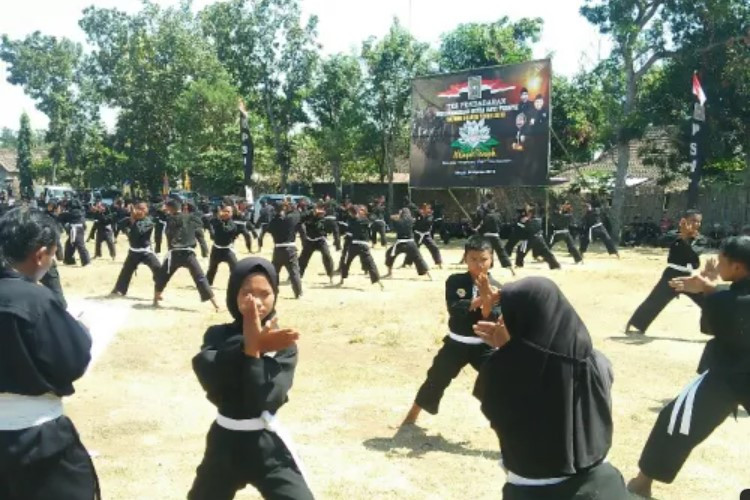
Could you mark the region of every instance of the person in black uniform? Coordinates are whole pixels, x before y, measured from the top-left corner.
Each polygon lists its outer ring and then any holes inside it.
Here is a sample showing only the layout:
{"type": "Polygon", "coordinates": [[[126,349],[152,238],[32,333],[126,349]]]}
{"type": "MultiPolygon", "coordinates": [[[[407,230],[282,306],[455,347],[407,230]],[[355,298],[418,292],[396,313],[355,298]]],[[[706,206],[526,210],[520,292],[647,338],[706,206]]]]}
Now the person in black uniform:
{"type": "Polygon", "coordinates": [[[380,196],[379,198],[375,199],[370,210],[370,217],[371,221],[370,232],[370,236],[373,248],[375,247],[379,235],[382,248],[383,247],[387,247],[386,228],[386,215],[387,209],[384,196],[380,196]]]}
{"type": "Polygon", "coordinates": [[[558,241],[564,241],[570,254],[574,259],[575,263],[581,263],[583,259],[579,251],[576,247],[570,231],[574,223],[572,210],[572,206],[566,202],[561,205],[558,212],[554,213],[551,218],[552,232],[549,245],[550,251],[558,241]]]}
{"type": "MultiPolygon", "coordinates": [[[[57,224],[58,229],[61,235],[64,229],[62,225],[59,220],[61,212],[61,207],[59,203],[54,199],[50,199],[46,206],[46,214],[54,220],[57,224]]],[[[63,247],[59,239],[57,243],[56,256],[56,260],[64,260],[63,247]]]]}
{"type": "Polygon", "coordinates": [[[288,272],[295,298],[300,298],[302,294],[302,286],[296,242],[297,229],[300,222],[300,214],[293,209],[289,201],[285,201],[278,204],[274,211],[274,215],[267,227],[267,231],[272,235],[275,246],[272,261],[277,273],[284,267],[288,272]]]}
{"type": "Polygon", "coordinates": [[[252,240],[253,236],[257,239],[259,235],[258,234],[254,224],[254,218],[253,205],[248,203],[243,199],[238,202],[234,211],[233,216],[236,225],[243,226],[245,230],[242,235],[249,253],[252,253],[252,240]]]}
{"type": "Polygon", "coordinates": [[[195,217],[200,221],[200,225],[195,229],[195,239],[200,248],[202,258],[207,258],[209,254],[208,246],[205,237],[202,214],[193,202],[188,201],[188,202],[182,204],[182,208],[183,212],[195,217]]]}
{"type": "Polygon", "coordinates": [[[502,225],[502,219],[493,201],[488,201],[477,214],[482,216],[478,225],[477,232],[489,241],[497,255],[502,267],[510,269],[513,274],[515,274],[508,254],[502,245],[500,233],[502,225]]]}
{"type": "Polygon", "coordinates": [[[84,327],[67,312],[64,305],[48,289],[35,283],[52,265],[59,233],[56,223],[42,212],[24,207],[9,210],[0,220],[0,364],[0,497],[4,500],[43,500],[64,499],[91,500],[99,497],[98,483],[94,467],[72,421],[64,415],[62,398],[74,394],[73,382],[83,375],[90,361],[91,337],[84,327]]]}
{"type": "MultiPolygon", "coordinates": [[[[473,326],[480,320],[496,320],[500,312],[498,304],[501,285],[490,276],[489,271],[492,266],[493,256],[493,245],[484,237],[476,235],[468,239],[465,247],[464,260],[468,268],[467,272],[450,275],[445,284],[445,295],[449,318],[449,332],[436,356],[424,382],[418,391],[415,401],[403,423],[414,424],[422,410],[434,415],[438,412],[440,402],[445,391],[452,381],[468,363],[478,372],[494,350],[474,333],[473,326]]],[[[479,397],[479,385],[474,387],[474,396],[479,397]]]]}
{"type": "Polygon", "coordinates": [[[606,357],[594,349],[586,326],[557,286],[548,278],[532,277],[509,284],[502,291],[500,320],[493,322],[479,322],[474,328],[477,334],[496,349],[482,367],[479,379],[481,408],[499,438],[506,478],[502,494],[503,500],[625,500],[629,498],[622,475],[606,459],[612,444],[613,430],[611,388],[613,381],[612,365],[606,357]]]}
{"type": "Polygon", "coordinates": [[[431,204],[433,212],[433,223],[431,236],[434,240],[437,233],[445,245],[449,244],[450,236],[447,231],[444,218],[444,208],[443,204],[436,200],[432,200],[431,204]]]}
{"type": "MultiPolygon", "coordinates": [[[[435,264],[438,268],[442,269],[442,257],[439,249],[432,236],[433,228],[433,215],[431,207],[424,203],[418,210],[417,218],[414,224],[414,236],[418,247],[424,244],[428,249],[435,264]]],[[[412,264],[407,256],[407,265],[412,264]]]]}
{"type": "Polygon", "coordinates": [[[533,103],[529,99],[529,93],[526,87],[521,89],[520,96],[520,101],[518,105],[518,112],[524,114],[528,116],[532,112],[533,108],[533,103]]]}
{"type": "Polygon", "coordinates": [[[601,239],[605,245],[610,255],[616,255],[619,259],[619,253],[604,224],[602,217],[601,208],[591,206],[593,205],[586,203],[586,211],[583,217],[583,232],[580,239],[580,251],[581,255],[585,254],[590,243],[596,238],[601,239]]]}
{"type": "Polygon", "coordinates": [[[227,307],[233,318],[233,323],[211,326],[205,333],[200,353],[192,361],[194,371],[209,401],[217,407],[218,414],[207,435],[205,452],[187,500],[230,500],[249,484],[256,488],[265,499],[313,500],[313,496],[305,480],[302,465],[289,438],[277,420],[276,414],[288,400],[288,393],[292,386],[298,359],[297,341],[299,334],[296,330],[278,328],[275,307],[279,291],[278,275],[273,265],[262,258],[248,258],[239,262],[231,274],[227,288],[227,307]]]}
{"type": "Polygon", "coordinates": [[[525,255],[530,249],[546,261],[550,269],[560,269],[560,265],[553,253],[552,253],[544,240],[542,222],[540,218],[536,216],[536,212],[534,207],[529,207],[523,224],[522,237],[523,243],[518,247],[516,258],[516,267],[523,267],[525,255]]]}
{"type": "Polygon", "coordinates": [[[397,257],[402,253],[406,253],[406,261],[414,263],[419,276],[426,275],[431,279],[433,279],[429,273],[429,268],[416,243],[413,230],[414,224],[414,220],[408,208],[402,208],[399,214],[391,217],[391,223],[396,233],[396,241],[386,252],[386,265],[388,272],[383,278],[389,278],[392,274],[392,268],[397,257]]]}
{"type": "Polygon", "coordinates": [[[182,211],[182,206],[178,200],[172,199],[165,204],[165,210],[167,217],[165,235],[168,248],[167,256],[162,265],[156,285],[154,300],[154,306],[158,306],[163,297],[163,292],[174,273],[182,267],[188,268],[199,293],[202,302],[210,300],[215,309],[219,310],[212,290],[195,255],[196,237],[197,232],[202,229],[202,221],[198,215],[182,211]]]}
{"type": "Polygon", "coordinates": [[[360,260],[363,270],[368,273],[372,284],[379,284],[381,289],[383,289],[378,269],[370,251],[368,240],[370,223],[366,207],[354,205],[350,205],[348,227],[351,234],[351,240],[349,244],[349,248],[346,254],[346,258],[341,267],[341,278],[339,286],[343,284],[348,275],[351,264],[356,257],[360,257],[360,260]]]}
{"type": "MultiPolygon", "coordinates": [[[[702,220],[702,216],[698,211],[688,210],[679,222],[680,231],[679,236],[670,247],[666,266],[660,279],[646,299],[636,310],[628,322],[625,329],[626,333],[631,333],[634,329],[636,333],[644,334],[652,322],[669,303],[680,295],[668,284],[674,278],[691,276],[692,272],[700,269],[700,255],[703,251],[706,242],[700,238],[700,231],[702,220]]],[[[703,299],[703,294],[688,294],[688,297],[700,306],[703,299]]]]}
{"type": "Polygon", "coordinates": [[[60,235],[62,231],[62,227],[58,220],[60,212],[59,204],[54,199],[47,203],[45,214],[55,221],[58,232],[58,238],[56,244],[55,260],[53,260],[51,267],[45,275],[40,279],[40,283],[50,289],[60,301],[66,309],[67,304],[62,287],[56,260],[63,260],[63,248],[61,242],[60,235]]]}
{"type": "Polygon", "coordinates": [[[165,239],[164,234],[166,227],[167,216],[165,212],[165,205],[159,198],[153,198],[151,205],[150,212],[152,215],[152,219],[154,222],[154,229],[153,233],[154,237],[154,248],[156,254],[161,254],[162,242],[165,239]]]}
{"type": "Polygon", "coordinates": [[[268,226],[273,218],[275,214],[275,209],[273,205],[269,203],[265,200],[261,200],[261,205],[258,222],[259,229],[259,233],[258,240],[259,251],[262,250],[263,242],[264,237],[268,229],[268,226]]]}
{"type": "MultiPolygon", "coordinates": [[[[356,219],[356,215],[352,215],[352,210],[353,206],[347,197],[345,198],[343,204],[337,207],[337,223],[339,226],[339,230],[344,236],[337,270],[335,272],[340,274],[348,257],[351,246],[352,238],[352,233],[349,227],[352,222],[356,219]]],[[[354,209],[354,213],[356,214],[356,209],[354,209]]]]}
{"type": "Polygon", "coordinates": [[[91,231],[87,240],[95,239],[95,248],[94,259],[102,257],[102,243],[106,242],[107,247],[112,260],[115,260],[116,254],[114,239],[114,227],[117,221],[115,219],[116,215],[115,211],[108,209],[99,199],[92,208],[92,212],[94,220],[91,231]]]}
{"type": "Polygon", "coordinates": [[[336,200],[332,199],[327,193],[324,197],[323,201],[325,209],[325,214],[324,219],[327,236],[333,234],[334,241],[334,245],[337,251],[341,251],[340,232],[337,220],[337,205],[336,200]]]}
{"type": "Polygon", "coordinates": [[[237,258],[233,248],[235,239],[240,235],[244,236],[248,251],[250,252],[250,240],[248,232],[245,225],[244,220],[236,221],[232,219],[234,211],[234,203],[229,199],[225,199],[219,207],[218,216],[210,221],[209,230],[213,243],[211,250],[209,266],[207,273],[207,278],[210,285],[213,285],[215,276],[220,263],[225,262],[228,264],[231,273],[237,262],[237,258]]]}
{"type": "Polygon", "coordinates": [[[68,240],[66,241],[64,255],[64,263],[70,265],[75,265],[75,252],[77,251],[81,262],[81,266],[84,267],[90,263],[90,256],[85,244],[85,213],[79,200],[73,199],[67,203],[67,210],[60,215],[59,221],[68,228],[68,240]]]}
{"type": "Polygon", "coordinates": [[[114,225],[113,238],[115,242],[119,234],[119,228],[116,223],[128,217],[130,213],[130,201],[126,202],[121,198],[118,197],[113,203],[111,209],[113,213],[113,217],[112,219],[115,224],[114,225]]]}
{"type": "Polygon", "coordinates": [[[318,251],[321,253],[324,267],[327,275],[331,284],[333,283],[333,260],[329,248],[327,240],[325,219],[326,209],[323,202],[319,202],[316,206],[302,215],[305,229],[303,239],[303,248],[299,260],[301,277],[304,277],[305,271],[314,252],[318,251]]]}
{"type": "Polygon", "coordinates": [[[669,484],[674,480],[693,449],[708,437],[727,417],[736,412],[739,405],[750,411],[750,236],[728,237],[721,246],[716,270],[708,275],[676,278],[670,284],[680,293],[704,293],[700,326],[701,331],[713,337],[706,345],[697,370],[700,375],[687,385],[676,399],[671,402],[660,412],[639,460],[640,474],[628,483],[628,490],[650,499],[653,480],[669,484]],[[712,284],[717,274],[724,282],[731,282],[731,286],[712,284]]]}
{"type": "Polygon", "coordinates": [[[132,276],[140,264],[144,264],[151,270],[154,283],[159,279],[161,271],[161,265],[151,246],[151,237],[154,230],[154,222],[148,215],[149,211],[147,202],[138,199],[132,202],[130,216],[117,222],[117,226],[127,235],[129,244],[129,251],[111,294],[123,296],[127,295],[132,276]]]}

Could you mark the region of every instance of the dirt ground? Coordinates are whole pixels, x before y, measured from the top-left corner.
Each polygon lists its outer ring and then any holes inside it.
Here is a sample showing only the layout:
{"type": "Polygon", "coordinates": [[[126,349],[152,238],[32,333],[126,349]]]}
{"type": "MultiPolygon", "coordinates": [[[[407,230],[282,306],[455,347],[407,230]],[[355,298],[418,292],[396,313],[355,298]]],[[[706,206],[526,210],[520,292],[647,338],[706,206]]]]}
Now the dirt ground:
{"type": "MultiPolygon", "coordinates": [[[[459,246],[443,250],[445,270],[433,270],[434,282],[417,276],[412,269],[395,270],[383,293],[356,269],[343,288],[328,288],[319,255],[315,256],[304,282],[304,298],[294,301],[290,286],[283,283],[278,308],[282,324],[301,330],[300,361],[288,404],[278,414],[292,432],[311,478],[311,486],[318,499],[416,499],[499,498],[505,476],[498,465],[498,442],[469,392],[476,374],[469,366],[448,389],[437,416],[422,415],[418,427],[399,432],[399,426],[446,332],[444,282],[449,274],[461,271],[459,246]]],[[[166,290],[163,308],[151,309],[152,284],[149,270],[142,266],[132,284],[129,298],[113,300],[130,308],[129,320],[91,370],[76,384],[77,393],[66,402],[66,410],[78,427],[84,443],[93,452],[105,499],[185,499],[204,449],[205,437],[216,410],[206,399],[191,369],[191,358],[197,353],[206,327],[229,320],[228,312],[213,313],[209,303],[201,304],[186,270],[181,270],[166,290]]],[[[666,258],[662,250],[624,251],[622,260],[612,259],[595,247],[583,266],[577,266],[558,249],[564,270],[552,272],[544,264],[528,263],[518,276],[545,275],[557,282],[585,321],[597,347],[612,360],[615,370],[614,399],[615,435],[609,459],[628,479],[636,473],[638,457],[659,411],[693,376],[706,339],[698,330],[699,310],[687,299],[673,302],[652,325],[646,342],[635,342],[622,334],[625,321],[658,279],[666,258]]],[[[750,428],[747,414],[741,411],[737,422],[730,418],[692,454],[674,485],[654,487],[658,499],[736,499],[743,487],[750,487],[746,450],[750,428]]],[[[122,235],[117,260],[99,259],[87,268],[61,266],[63,285],[69,298],[103,299],[112,288],[127,249],[122,235]]],[[[221,304],[225,304],[227,267],[220,268],[215,291],[221,304]]],[[[494,276],[504,283],[511,280],[509,273],[496,267],[494,276]]],[[[373,251],[383,273],[384,249],[373,251]]],[[[253,490],[244,490],[237,498],[259,498],[253,490]]]]}

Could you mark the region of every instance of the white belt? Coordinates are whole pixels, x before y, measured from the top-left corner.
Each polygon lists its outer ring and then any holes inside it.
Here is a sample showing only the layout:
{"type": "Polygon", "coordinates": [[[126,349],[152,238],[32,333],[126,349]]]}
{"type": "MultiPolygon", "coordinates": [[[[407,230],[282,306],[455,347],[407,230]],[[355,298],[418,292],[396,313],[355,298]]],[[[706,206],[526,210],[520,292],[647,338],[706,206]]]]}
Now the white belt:
{"type": "Polygon", "coordinates": [[[344,235],[346,236],[344,237],[351,237],[354,235],[350,232],[346,232],[344,235]]]}
{"type": "Polygon", "coordinates": [[[336,220],[336,216],[324,216],[324,219],[327,220],[336,220]]]}
{"type": "Polygon", "coordinates": [[[380,219],[376,219],[376,220],[373,221],[375,222],[385,224],[385,221],[380,219]]]}
{"type": "Polygon", "coordinates": [[[499,233],[484,233],[483,236],[488,237],[495,237],[500,238],[500,237],[499,233]]]}
{"type": "Polygon", "coordinates": [[[566,230],[557,230],[553,231],[553,233],[550,239],[550,246],[552,245],[554,241],[554,237],[559,234],[568,233],[569,233],[569,230],[565,229],[566,230]]]}
{"type": "Polygon", "coordinates": [[[668,262],[667,267],[675,270],[688,273],[692,273],[693,269],[691,265],[685,266],[681,266],[677,264],[669,263],[668,262]]]}
{"type": "Polygon", "coordinates": [[[593,242],[593,229],[599,227],[603,226],[603,223],[601,222],[596,224],[595,224],[589,228],[589,241],[590,243],[593,242]]]}
{"type": "Polygon", "coordinates": [[[413,239],[397,239],[397,240],[390,250],[390,256],[393,257],[395,256],[396,250],[399,245],[404,243],[413,242],[413,239]]]}
{"type": "Polygon", "coordinates": [[[286,429],[276,417],[276,416],[265,410],[259,418],[236,420],[217,414],[216,421],[217,425],[227,430],[243,432],[256,432],[264,430],[271,432],[277,435],[287,448],[303,476],[306,477],[304,466],[297,453],[290,435],[286,429]]]}
{"type": "Polygon", "coordinates": [[[478,345],[486,343],[480,338],[473,336],[464,336],[456,334],[452,332],[448,332],[448,337],[457,342],[469,345],[478,345]]]}
{"type": "Polygon", "coordinates": [[[567,477],[536,479],[525,478],[510,471],[507,471],[506,482],[513,485],[520,486],[546,486],[559,484],[567,480],[567,477]]]}
{"type": "Polygon", "coordinates": [[[78,228],[84,229],[84,224],[71,224],[71,228],[70,237],[71,243],[74,243],[76,239],[77,235],[78,228]]]}
{"type": "Polygon", "coordinates": [[[424,242],[423,241],[426,236],[430,235],[431,231],[423,232],[414,230],[415,233],[419,235],[418,242],[420,245],[424,242]]]}
{"type": "Polygon", "coordinates": [[[233,245],[222,246],[215,243],[213,243],[212,246],[214,248],[224,250],[229,250],[233,252],[234,252],[234,250],[233,245]]]}
{"type": "Polygon", "coordinates": [[[357,244],[367,246],[369,246],[369,242],[361,240],[352,240],[351,244],[357,244]]]}
{"type": "Polygon", "coordinates": [[[276,249],[277,248],[294,247],[297,245],[293,242],[289,242],[287,243],[283,243],[275,244],[276,249]]]}
{"type": "Polygon", "coordinates": [[[15,431],[39,426],[63,415],[63,408],[62,399],[50,393],[39,396],[31,396],[8,393],[0,393],[0,431],[15,431]]]}
{"type": "Polygon", "coordinates": [[[194,249],[187,247],[177,247],[179,248],[175,248],[168,250],[166,258],[167,266],[167,273],[169,274],[171,270],[171,266],[172,254],[175,251],[187,251],[193,253],[194,253],[194,249]]]}
{"type": "Polygon", "coordinates": [[[681,421],[679,433],[688,436],[690,433],[690,429],[695,396],[700,385],[708,373],[708,370],[688,384],[679,395],[674,405],[671,415],[667,431],[669,435],[673,435],[675,428],[678,414],[681,408],[684,408],[681,421]]]}
{"type": "Polygon", "coordinates": [[[133,247],[129,247],[129,251],[136,253],[142,253],[140,254],[150,253],[154,253],[154,251],[149,247],[139,248],[133,247]]]}
{"type": "Polygon", "coordinates": [[[528,240],[522,240],[519,245],[521,252],[526,253],[528,248],[528,240]]]}
{"type": "Polygon", "coordinates": [[[306,235],[305,234],[305,239],[310,242],[319,241],[325,241],[327,240],[326,236],[322,236],[315,238],[311,238],[306,235]]]}

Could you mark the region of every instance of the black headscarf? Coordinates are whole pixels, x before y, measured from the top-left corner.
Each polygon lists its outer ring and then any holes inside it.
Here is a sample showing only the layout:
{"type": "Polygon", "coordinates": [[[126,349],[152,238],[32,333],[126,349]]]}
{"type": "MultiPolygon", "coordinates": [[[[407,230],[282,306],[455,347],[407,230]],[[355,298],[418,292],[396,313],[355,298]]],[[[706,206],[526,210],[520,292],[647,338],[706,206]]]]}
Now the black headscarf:
{"type": "Polygon", "coordinates": [[[279,282],[278,275],[272,263],[265,259],[258,257],[252,257],[241,260],[237,263],[230,276],[227,288],[227,308],[234,318],[236,323],[241,324],[243,317],[238,307],[237,300],[238,295],[243,282],[248,275],[255,273],[264,273],[268,278],[275,293],[274,304],[274,309],[267,314],[261,321],[262,325],[275,316],[275,306],[279,290],[279,282]]]}
{"type": "Polygon", "coordinates": [[[548,478],[575,475],[599,464],[606,456],[611,446],[613,427],[612,423],[610,391],[612,380],[611,368],[607,359],[592,348],[590,335],[581,319],[556,285],[546,278],[534,277],[506,285],[502,290],[501,309],[511,340],[491,356],[481,371],[482,409],[500,438],[504,464],[508,470],[527,478],[548,478]]]}

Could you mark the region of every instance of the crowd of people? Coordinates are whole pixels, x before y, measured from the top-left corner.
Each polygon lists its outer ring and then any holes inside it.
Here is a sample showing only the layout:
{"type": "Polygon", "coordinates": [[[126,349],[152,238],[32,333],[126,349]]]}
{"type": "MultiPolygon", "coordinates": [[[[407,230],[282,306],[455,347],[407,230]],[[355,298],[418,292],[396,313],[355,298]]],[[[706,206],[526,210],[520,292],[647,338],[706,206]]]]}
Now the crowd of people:
{"type": "MultiPolygon", "coordinates": [[[[672,483],[691,452],[741,404],[749,410],[750,347],[750,236],[734,236],[723,241],[717,258],[700,263],[702,214],[693,210],[681,216],[662,277],[625,327],[635,335],[645,335],[650,323],[673,298],[686,293],[702,310],[700,330],[711,336],[699,365],[699,376],[662,410],[640,456],[640,473],[627,484],[615,466],[607,461],[613,434],[612,399],[613,367],[596,348],[581,317],[554,282],[539,276],[504,283],[490,272],[496,259],[509,274],[523,265],[529,252],[555,270],[561,266],[552,249],[562,241],[575,263],[582,263],[592,241],[601,240],[610,255],[620,257],[599,207],[589,203],[578,221],[569,203],[562,203],[544,222],[537,206],[525,205],[508,221],[490,196],[475,211],[461,261],[466,270],[449,276],[444,286],[449,329],[402,425],[415,424],[422,410],[436,414],[445,389],[468,363],[478,372],[473,392],[499,441],[506,478],[503,499],[625,499],[629,491],[649,498],[653,481],[672,483]]],[[[251,204],[226,198],[213,208],[173,199],[152,203],[137,199],[107,207],[98,202],[88,211],[93,221],[88,238],[95,240],[94,258],[102,258],[102,242],[114,260],[118,234],[127,236],[129,249],[111,293],[126,296],[133,273],[143,263],[152,271],[155,307],[161,303],[170,278],[183,266],[189,270],[201,299],[220,309],[212,287],[220,264],[229,266],[226,305],[231,321],[208,328],[193,363],[194,372],[218,414],[208,433],[205,453],[187,498],[195,500],[230,499],[249,483],[268,499],[303,499],[314,498],[302,462],[275,414],[287,401],[298,359],[298,331],[280,326],[276,314],[280,270],[287,269],[295,298],[303,297],[302,278],[315,252],[320,252],[330,284],[339,272],[339,286],[346,280],[356,257],[373,285],[392,274],[397,257],[431,280],[430,265],[420,250],[424,245],[434,266],[444,265],[436,237],[447,232],[442,206],[436,203],[416,206],[407,199],[394,215],[388,213],[383,196],[364,206],[327,197],[314,203],[284,201],[262,205],[256,217],[251,204]],[[261,249],[269,233],[274,246],[271,262],[261,257],[238,258],[233,245],[240,236],[249,254],[261,249]],[[384,246],[386,274],[382,277],[370,248],[384,246]],[[209,261],[205,275],[196,252],[209,261]],[[328,239],[339,254],[336,267],[328,239]],[[388,229],[395,231],[395,239],[388,241],[388,229]]],[[[61,204],[51,201],[42,211],[25,205],[7,210],[0,219],[0,346],[0,499],[91,499],[100,495],[95,469],[71,421],[63,415],[61,398],[73,394],[73,383],[83,375],[90,359],[91,339],[86,327],[67,312],[55,256],[67,264],[92,262],[86,246],[87,212],[77,199],[61,204]]]]}

